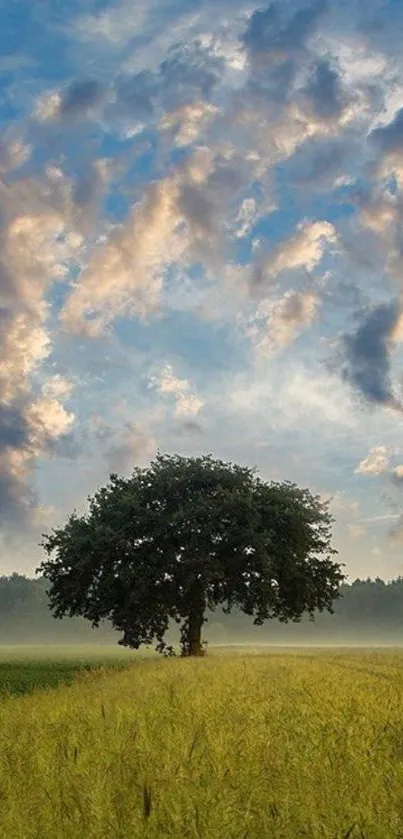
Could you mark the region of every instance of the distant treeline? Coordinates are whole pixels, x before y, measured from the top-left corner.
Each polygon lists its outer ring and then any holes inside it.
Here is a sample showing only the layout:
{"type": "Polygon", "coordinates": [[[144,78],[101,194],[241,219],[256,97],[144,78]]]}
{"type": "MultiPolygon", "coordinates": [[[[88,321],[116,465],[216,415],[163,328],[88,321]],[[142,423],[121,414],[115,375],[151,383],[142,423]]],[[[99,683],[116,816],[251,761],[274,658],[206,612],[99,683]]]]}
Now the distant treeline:
{"type": "MultiPolygon", "coordinates": [[[[272,620],[262,627],[254,627],[250,617],[235,611],[227,616],[217,611],[209,616],[209,620],[205,627],[204,635],[212,643],[318,643],[403,643],[403,576],[387,583],[379,578],[354,581],[341,587],[341,598],[334,603],[334,615],[327,613],[317,614],[314,624],[305,617],[300,623],[282,624],[272,620]]],[[[55,619],[50,612],[46,590],[49,584],[42,578],[32,579],[16,574],[0,577],[0,644],[83,643],[116,643],[120,635],[112,630],[107,622],[98,629],[92,629],[87,620],[76,618],[55,619]]]]}

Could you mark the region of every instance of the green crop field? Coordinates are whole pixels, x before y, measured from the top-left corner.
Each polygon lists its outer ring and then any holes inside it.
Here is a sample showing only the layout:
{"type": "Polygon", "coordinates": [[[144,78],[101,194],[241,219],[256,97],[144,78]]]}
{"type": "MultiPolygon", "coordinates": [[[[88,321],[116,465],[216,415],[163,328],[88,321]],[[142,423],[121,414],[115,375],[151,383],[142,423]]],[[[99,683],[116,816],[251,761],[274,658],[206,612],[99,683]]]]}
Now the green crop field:
{"type": "Polygon", "coordinates": [[[108,667],[116,670],[122,668],[130,658],[130,653],[119,655],[115,647],[107,651],[90,647],[78,651],[77,647],[61,647],[55,648],[45,647],[20,648],[16,647],[0,648],[0,701],[11,695],[22,695],[38,689],[46,689],[53,688],[60,684],[70,684],[79,672],[108,667]]]}
{"type": "MultiPolygon", "coordinates": [[[[163,659],[127,655],[130,665],[122,670],[123,650],[111,671],[113,653],[106,655],[106,668],[80,671],[68,684],[18,697],[3,697],[0,706],[0,835],[10,839],[163,839],[348,839],[396,839],[403,836],[403,654],[399,651],[286,651],[221,653],[213,650],[205,659],[163,659]]],[[[30,660],[32,670],[43,668],[45,655],[30,660]]],[[[0,656],[0,669],[11,664],[5,653],[0,656]]],[[[64,664],[75,662],[71,651],[64,664]]]]}

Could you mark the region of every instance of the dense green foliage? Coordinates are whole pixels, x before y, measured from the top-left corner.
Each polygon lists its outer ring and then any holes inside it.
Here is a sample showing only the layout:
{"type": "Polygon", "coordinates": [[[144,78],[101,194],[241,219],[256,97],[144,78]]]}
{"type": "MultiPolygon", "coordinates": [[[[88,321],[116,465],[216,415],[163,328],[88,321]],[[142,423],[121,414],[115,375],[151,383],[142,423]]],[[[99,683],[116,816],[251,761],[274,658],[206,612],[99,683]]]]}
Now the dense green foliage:
{"type": "Polygon", "coordinates": [[[156,644],[158,652],[173,652],[166,639],[171,621],[179,624],[182,655],[202,655],[202,628],[208,612],[219,606],[228,614],[234,607],[250,617],[256,626],[274,617],[283,622],[299,621],[304,614],[314,617],[315,611],[331,610],[344,574],[333,558],[336,552],[331,545],[332,518],[326,502],[291,483],[263,482],[251,469],[214,459],[210,456],[191,458],[158,454],[154,462],[145,469],[136,468],[127,480],[112,474],[109,483],[89,499],[89,511],[81,517],[74,511],[65,525],[44,536],[43,546],[49,558],[38,568],[49,581],[50,606],[56,617],[83,616],[95,627],[105,618],[123,635],[119,644],[137,649],[142,645],[156,644]]]}
{"type": "Polygon", "coordinates": [[[144,660],[119,673],[83,674],[69,686],[0,702],[0,786],[1,792],[0,835],[9,839],[134,839],[298,839],[397,839],[403,835],[402,781],[403,656],[389,653],[308,654],[306,650],[299,655],[212,655],[204,659],[144,660]]]}

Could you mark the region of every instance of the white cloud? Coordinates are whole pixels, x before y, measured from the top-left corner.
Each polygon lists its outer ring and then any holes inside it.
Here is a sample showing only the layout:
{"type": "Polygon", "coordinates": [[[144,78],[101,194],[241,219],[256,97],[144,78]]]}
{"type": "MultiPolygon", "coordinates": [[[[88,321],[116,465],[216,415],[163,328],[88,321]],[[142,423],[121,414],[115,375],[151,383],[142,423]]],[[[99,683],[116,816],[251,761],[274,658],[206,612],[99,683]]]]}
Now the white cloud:
{"type": "Polygon", "coordinates": [[[179,257],[182,249],[180,237],[175,237],[175,229],[180,219],[178,211],[178,184],[172,176],[148,187],[144,199],[134,209],[130,219],[126,224],[113,230],[106,243],[98,248],[76,284],[61,313],[61,322],[70,332],[82,332],[88,335],[99,335],[102,329],[118,316],[129,316],[135,314],[142,317],[158,310],[163,279],[163,269],[170,262],[179,257]]]}
{"type": "Polygon", "coordinates": [[[161,393],[174,396],[175,400],[175,416],[179,417],[192,416],[196,415],[200,411],[204,404],[204,402],[194,394],[189,393],[190,385],[188,379],[179,379],[173,374],[173,370],[171,364],[166,364],[158,376],[150,376],[149,383],[149,387],[157,389],[161,393]]]}
{"type": "Polygon", "coordinates": [[[210,103],[199,101],[182,107],[171,113],[166,114],[162,119],[160,123],[160,128],[164,131],[173,131],[175,145],[182,147],[193,143],[198,139],[200,134],[207,128],[209,124],[219,112],[218,108],[210,103]]]}
{"type": "Polygon", "coordinates": [[[335,228],[331,223],[323,221],[305,222],[300,224],[294,236],[290,239],[285,241],[266,257],[264,267],[269,276],[276,277],[281,271],[287,271],[302,267],[308,271],[312,271],[318,264],[322,258],[328,244],[333,244],[337,242],[337,234],[335,228]]]}
{"type": "Polygon", "coordinates": [[[257,208],[255,199],[250,197],[243,200],[236,220],[240,225],[236,232],[237,238],[242,238],[248,234],[256,220],[257,208]]]}
{"type": "Polygon", "coordinates": [[[8,142],[6,138],[0,145],[0,174],[5,175],[20,167],[29,160],[30,154],[31,156],[32,147],[21,138],[15,139],[10,138],[8,142]]]}
{"type": "Polygon", "coordinates": [[[182,393],[177,395],[177,403],[175,413],[177,417],[185,417],[189,415],[193,416],[197,414],[204,405],[203,401],[196,396],[191,394],[187,395],[182,393]]]}
{"type": "Polygon", "coordinates": [[[45,397],[41,397],[29,403],[23,413],[27,421],[30,428],[30,443],[40,448],[43,447],[48,439],[56,439],[70,430],[75,420],[75,416],[73,412],[68,412],[58,400],[45,397]]]}
{"type": "Polygon", "coordinates": [[[74,389],[74,384],[59,374],[49,377],[43,385],[42,390],[43,395],[49,397],[54,397],[60,399],[69,397],[74,389]]]}
{"type": "Polygon", "coordinates": [[[267,355],[283,349],[292,343],[298,336],[302,330],[312,324],[316,316],[320,301],[318,295],[313,292],[307,292],[287,291],[281,298],[273,300],[267,299],[260,303],[254,316],[248,320],[245,326],[245,333],[251,341],[257,353],[267,355]]]}
{"type": "Polygon", "coordinates": [[[67,276],[69,259],[75,252],[77,243],[69,237],[64,214],[64,178],[53,179],[54,172],[47,172],[42,181],[22,180],[0,188],[0,197],[2,216],[0,271],[0,355],[2,362],[0,369],[0,492],[2,496],[3,515],[7,525],[17,511],[26,525],[35,513],[35,503],[28,481],[35,460],[53,451],[55,441],[72,430],[75,415],[67,412],[52,392],[52,386],[38,397],[33,388],[33,378],[50,354],[52,347],[51,335],[47,324],[50,308],[46,298],[53,283],[67,276]]]}
{"type": "Polygon", "coordinates": [[[366,458],[363,459],[358,465],[355,470],[355,474],[372,475],[379,475],[388,471],[392,450],[385,445],[381,445],[372,448],[366,458]]]}
{"type": "Polygon", "coordinates": [[[226,387],[219,382],[219,393],[217,399],[227,405],[241,417],[250,418],[255,415],[256,420],[264,420],[264,427],[277,430],[286,429],[318,429],[318,433],[333,434],[336,428],[354,428],[356,420],[348,394],[339,379],[325,374],[318,365],[308,366],[294,359],[274,365],[272,361],[264,365],[261,370],[254,369],[231,377],[226,383],[226,387]]]}
{"type": "Polygon", "coordinates": [[[54,120],[58,115],[60,111],[61,101],[61,96],[59,91],[51,91],[42,95],[38,100],[35,108],[34,115],[38,121],[42,122],[54,120]]]}

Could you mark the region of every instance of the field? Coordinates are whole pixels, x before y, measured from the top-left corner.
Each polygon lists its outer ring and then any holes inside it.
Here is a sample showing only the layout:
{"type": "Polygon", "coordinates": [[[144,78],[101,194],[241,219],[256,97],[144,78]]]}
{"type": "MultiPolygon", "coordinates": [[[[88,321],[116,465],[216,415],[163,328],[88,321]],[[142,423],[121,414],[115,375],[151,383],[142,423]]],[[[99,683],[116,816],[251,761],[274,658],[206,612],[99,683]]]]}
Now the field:
{"type": "MultiPolygon", "coordinates": [[[[0,648],[0,700],[12,695],[23,695],[37,689],[46,689],[55,687],[60,684],[71,684],[78,672],[108,667],[116,670],[126,666],[127,661],[116,652],[116,648],[102,652],[92,648],[78,652],[77,648],[61,647],[54,649],[47,647],[38,647],[26,648],[12,647],[0,648]]],[[[126,654],[126,660],[130,657],[126,654]]]]}
{"type": "MultiPolygon", "coordinates": [[[[0,706],[0,835],[10,839],[163,839],[344,839],[397,839],[403,837],[403,652],[382,650],[214,651],[202,660],[145,658],[114,649],[106,653],[100,649],[97,653],[65,651],[64,664],[69,665],[68,684],[22,696],[3,696],[0,706]],[[105,668],[83,669],[83,665],[103,662],[105,668]],[[75,678],[70,678],[77,663],[81,665],[75,678]]],[[[0,650],[0,675],[11,666],[51,667],[52,661],[44,651],[30,655],[16,651],[13,658],[0,650]]]]}

